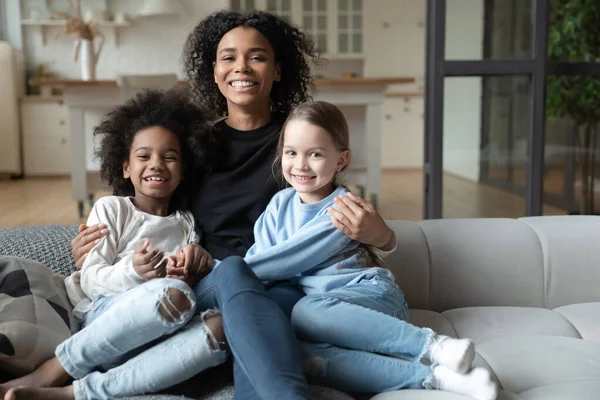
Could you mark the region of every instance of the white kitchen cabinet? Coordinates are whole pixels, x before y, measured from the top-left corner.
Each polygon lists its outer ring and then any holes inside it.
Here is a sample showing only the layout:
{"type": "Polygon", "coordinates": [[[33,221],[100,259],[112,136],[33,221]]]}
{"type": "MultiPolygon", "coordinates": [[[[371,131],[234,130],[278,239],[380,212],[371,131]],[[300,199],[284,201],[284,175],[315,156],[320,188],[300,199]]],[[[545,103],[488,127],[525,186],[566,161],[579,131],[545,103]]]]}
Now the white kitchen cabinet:
{"type": "Polygon", "coordinates": [[[402,169],[423,168],[424,140],[424,121],[423,117],[424,109],[423,97],[415,97],[411,95],[406,97],[387,97],[382,106],[383,112],[381,158],[382,168],[402,169]]]}
{"type": "Polygon", "coordinates": [[[363,59],[365,45],[363,15],[363,7],[369,2],[362,0],[230,0],[230,9],[238,11],[250,11],[255,9],[267,11],[281,16],[298,26],[313,39],[315,46],[324,57],[331,59],[363,59]]]}
{"type": "Polygon", "coordinates": [[[21,115],[22,123],[24,176],[31,176],[68,175],[70,171],[69,158],[69,142],[68,109],[61,101],[25,100],[21,104],[21,115]]]}

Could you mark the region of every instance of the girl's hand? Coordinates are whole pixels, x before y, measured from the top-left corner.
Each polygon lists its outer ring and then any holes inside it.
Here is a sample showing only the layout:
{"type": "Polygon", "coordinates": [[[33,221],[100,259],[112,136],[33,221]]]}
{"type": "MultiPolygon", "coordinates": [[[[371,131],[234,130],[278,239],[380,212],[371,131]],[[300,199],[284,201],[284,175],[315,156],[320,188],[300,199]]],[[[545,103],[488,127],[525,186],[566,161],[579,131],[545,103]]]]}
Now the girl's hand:
{"type": "Polygon", "coordinates": [[[146,240],[139,246],[135,250],[132,259],[133,268],[142,279],[148,280],[165,277],[166,275],[166,271],[167,259],[163,259],[165,253],[156,249],[148,251],[148,249],[150,242],[146,240]]]}
{"type": "Polygon", "coordinates": [[[388,251],[394,248],[394,235],[393,230],[389,228],[383,219],[370,203],[355,195],[349,192],[348,196],[337,196],[334,201],[339,211],[331,207],[327,210],[332,217],[332,221],[334,226],[351,238],[366,245],[374,246],[382,250],[388,251]]]}
{"type": "Polygon", "coordinates": [[[90,250],[105,236],[109,233],[104,224],[99,224],[88,227],[88,226],[81,224],[79,227],[79,234],[71,241],[72,249],[72,254],[75,260],[77,268],[81,268],[90,250]]]}
{"type": "Polygon", "coordinates": [[[167,272],[170,277],[179,277],[186,281],[191,287],[209,273],[212,269],[213,261],[212,257],[207,251],[197,244],[192,243],[184,246],[177,251],[176,258],[170,258],[167,267],[167,272]]]}

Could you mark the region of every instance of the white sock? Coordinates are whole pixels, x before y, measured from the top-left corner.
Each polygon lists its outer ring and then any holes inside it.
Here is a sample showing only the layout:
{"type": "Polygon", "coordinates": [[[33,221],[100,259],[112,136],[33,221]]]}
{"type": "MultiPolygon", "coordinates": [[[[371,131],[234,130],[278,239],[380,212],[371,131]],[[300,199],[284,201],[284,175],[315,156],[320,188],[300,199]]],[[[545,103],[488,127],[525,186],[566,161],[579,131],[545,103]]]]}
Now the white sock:
{"type": "Polygon", "coordinates": [[[491,378],[490,372],[486,369],[478,367],[471,370],[466,374],[459,374],[442,365],[437,365],[433,370],[432,388],[466,395],[478,400],[495,400],[498,395],[498,389],[496,384],[491,378]]]}
{"type": "Polygon", "coordinates": [[[461,374],[466,373],[470,369],[475,356],[475,346],[471,339],[456,339],[441,335],[435,335],[432,340],[429,348],[424,356],[433,363],[445,366],[454,371],[461,374]]]}

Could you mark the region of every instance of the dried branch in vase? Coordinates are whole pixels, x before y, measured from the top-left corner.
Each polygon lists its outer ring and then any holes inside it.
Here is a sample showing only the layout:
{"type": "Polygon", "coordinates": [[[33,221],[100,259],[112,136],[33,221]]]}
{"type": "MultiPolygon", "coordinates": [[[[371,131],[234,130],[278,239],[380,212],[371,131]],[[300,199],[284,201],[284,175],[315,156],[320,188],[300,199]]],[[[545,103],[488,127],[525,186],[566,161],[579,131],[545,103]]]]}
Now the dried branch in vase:
{"type": "Polygon", "coordinates": [[[72,15],[65,12],[56,12],[55,16],[66,21],[64,26],[56,32],[56,37],[69,36],[78,39],[92,40],[96,37],[104,37],[100,30],[98,29],[97,24],[92,22],[86,23],[81,17],[72,15]]]}

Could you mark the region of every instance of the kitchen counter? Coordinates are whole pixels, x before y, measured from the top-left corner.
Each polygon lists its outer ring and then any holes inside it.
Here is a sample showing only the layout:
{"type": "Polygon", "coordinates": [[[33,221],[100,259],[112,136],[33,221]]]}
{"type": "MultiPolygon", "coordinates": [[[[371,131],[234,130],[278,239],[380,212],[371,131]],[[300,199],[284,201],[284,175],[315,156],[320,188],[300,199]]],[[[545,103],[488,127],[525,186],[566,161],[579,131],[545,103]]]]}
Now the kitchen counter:
{"type": "MultiPolygon", "coordinates": [[[[394,77],[366,78],[359,77],[355,78],[319,78],[313,79],[316,89],[319,90],[319,87],[329,86],[352,85],[375,85],[408,84],[416,82],[414,77],[394,77]]],[[[100,80],[88,81],[68,79],[33,79],[28,82],[32,86],[58,88],[63,89],[69,87],[95,87],[116,88],[118,85],[116,80],[100,80]]],[[[186,81],[179,81],[179,85],[184,86],[186,81]]]]}
{"type": "MultiPolygon", "coordinates": [[[[327,101],[338,106],[346,116],[350,129],[350,143],[353,154],[353,161],[346,173],[346,183],[358,186],[376,208],[381,182],[381,140],[382,104],[385,99],[385,92],[389,85],[412,84],[416,81],[414,77],[364,78],[322,78],[314,79],[314,91],[312,95],[315,100],[327,101]]],[[[88,81],[64,79],[48,79],[40,80],[32,79],[29,85],[62,89],[64,102],[69,108],[69,159],[73,199],[78,202],[79,215],[83,216],[84,201],[97,189],[88,178],[88,172],[97,171],[99,166],[94,156],[94,146],[93,129],[110,109],[123,102],[121,91],[116,80],[100,80],[88,81]]],[[[178,85],[184,86],[186,82],[180,81],[178,85]]]]}

